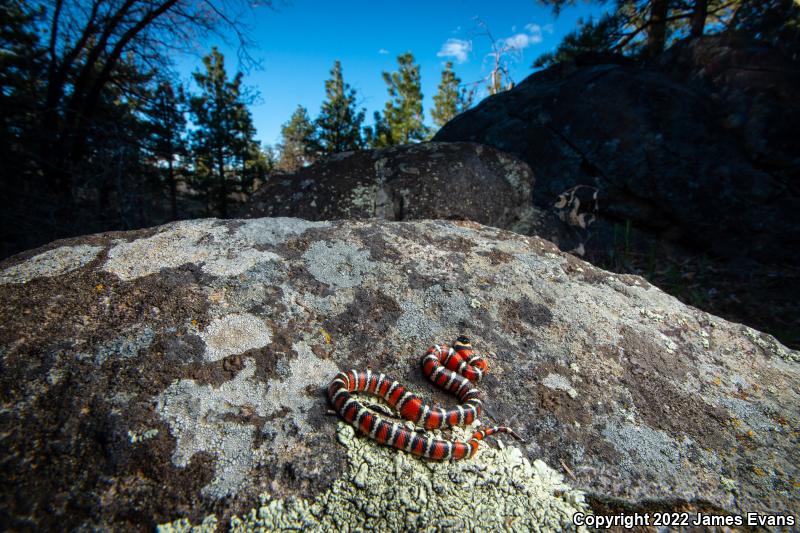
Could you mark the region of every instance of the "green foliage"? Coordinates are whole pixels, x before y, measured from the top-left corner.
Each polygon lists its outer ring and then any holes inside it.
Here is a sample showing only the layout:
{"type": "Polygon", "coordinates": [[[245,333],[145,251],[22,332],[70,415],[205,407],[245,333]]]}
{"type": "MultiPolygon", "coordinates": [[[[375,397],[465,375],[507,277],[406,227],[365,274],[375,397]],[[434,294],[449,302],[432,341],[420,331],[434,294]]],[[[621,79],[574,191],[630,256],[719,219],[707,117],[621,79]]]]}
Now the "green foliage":
{"type": "Polygon", "coordinates": [[[455,74],[453,70],[453,63],[448,61],[441,75],[441,80],[437,93],[434,97],[434,108],[431,113],[434,122],[437,126],[442,127],[453,118],[457,115],[470,107],[475,95],[474,91],[468,91],[460,87],[461,81],[455,74]]]}
{"type": "Polygon", "coordinates": [[[282,125],[281,132],[282,140],[278,147],[279,154],[276,167],[280,170],[286,172],[293,172],[309,164],[313,163],[316,158],[315,153],[315,145],[316,129],[309,117],[306,109],[302,106],[298,105],[290,120],[282,125]]]}
{"type": "Polygon", "coordinates": [[[170,81],[166,80],[157,84],[150,92],[149,100],[144,110],[148,119],[150,130],[149,139],[152,152],[158,157],[166,160],[179,155],[185,155],[185,149],[183,138],[186,128],[185,107],[187,103],[183,88],[179,87],[177,92],[170,81]]]}
{"type": "Polygon", "coordinates": [[[176,163],[185,159],[188,154],[185,135],[186,129],[186,120],[185,115],[187,102],[182,86],[176,92],[170,81],[161,81],[151,92],[144,113],[147,119],[148,133],[147,140],[148,148],[151,154],[153,166],[151,170],[156,175],[156,181],[167,189],[170,202],[170,215],[173,220],[179,218],[178,203],[178,183],[180,179],[180,170],[176,167],[176,163]]]}
{"type": "Polygon", "coordinates": [[[379,147],[418,142],[426,139],[428,135],[428,130],[424,123],[424,118],[419,65],[414,64],[414,56],[410,53],[405,53],[397,58],[399,66],[399,71],[390,73],[384,71],[383,78],[387,86],[390,100],[386,102],[383,114],[375,113],[375,125],[366,131],[370,146],[379,147]]]}
{"type": "MultiPolygon", "coordinates": [[[[635,59],[654,57],[675,40],[688,36],[724,32],[741,35],[782,48],[796,58],[800,56],[800,5],[794,0],[614,0],[613,10],[596,20],[580,21],[577,29],[567,35],[555,50],[542,55],[534,62],[534,67],[545,67],[560,62],[574,59],[578,55],[590,52],[619,53],[635,59]]],[[[540,0],[541,4],[549,5],[556,14],[566,5],[574,5],[576,0],[540,0]]]]}
{"type": "Polygon", "coordinates": [[[342,73],[341,64],[337,59],[331,72],[331,79],[325,81],[326,99],[322,105],[320,113],[315,123],[317,129],[316,138],[318,151],[322,154],[330,154],[359,149],[363,147],[364,143],[361,132],[362,124],[364,120],[364,110],[356,110],[356,93],[348,84],[344,83],[342,73]]]}
{"type": "Polygon", "coordinates": [[[262,156],[264,163],[264,169],[266,173],[266,177],[273,173],[278,167],[280,154],[273,145],[265,143],[262,148],[262,156]]]}
{"type": "Polygon", "coordinates": [[[42,59],[44,51],[40,44],[36,29],[36,23],[41,17],[41,13],[33,10],[25,0],[5,0],[0,3],[0,160],[9,174],[0,181],[0,194],[8,198],[22,187],[20,181],[25,173],[35,171],[35,161],[30,161],[29,150],[21,150],[22,145],[36,143],[36,112],[39,105],[37,97],[44,90],[42,79],[46,68],[42,59]]]}
{"type": "MultiPolygon", "coordinates": [[[[1,0],[0,5],[0,157],[4,173],[0,185],[0,247],[0,257],[70,235],[147,226],[171,219],[164,186],[170,162],[181,163],[180,157],[166,155],[178,141],[165,133],[175,125],[180,138],[179,112],[169,117],[167,97],[159,92],[159,84],[170,77],[171,55],[197,39],[214,34],[235,34],[243,46],[248,40],[234,13],[240,6],[266,3],[261,0],[206,0],[202,2],[167,0],[1,0]]],[[[240,173],[246,178],[257,170],[247,161],[240,173]]],[[[184,169],[174,168],[173,178],[184,174],[184,169]]],[[[238,157],[253,149],[243,144],[238,157]]],[[[170,214],[176,217],[175,201],[170,214]]]]}
{"type": "Polygon", "coordinates": [[[365,141],[366,145],[372,148],[377,148],[389,146],[397,143],[393,142],[390,127],[388,123],[380,112],[376,111],[373,114],[373,125],[364,128],[365,141]]]}
{"type": "Polygon", "coordinates": [[[533,67],[546,67],[561,62],[570,60],[581,54],[589,52],[603,52],[615,50],[624,31],[624,18],[616,14],[606,14],[596,21],[590,18],[587,22],[579,18],[577,30],[567,34],[555,50],[541,55],[534,62],[533,67]]]}
{"type": "Polygon", "coordinates": [[[800,60],[800,3],[795,0],[751,0],[741,2],[740,6],[732,17],[730,25],[730,31],[742,35],[752,36],[757,40],[780,48],[795,60],[800,60]]]}
{"type": "Polygon", "coordinates": [[[251,190],[254,179],[264,173],[264,162],[257,144],[253,139],[255,133],[250,112],[247,108],[242,91],[242,72],[238,73],[230,82],[225,69],[224,56],[214,47],[211,53],[202,59],[206,71],[192,74],[201,92],[190,99],[190,107],[196,128],[192,135],[193,141],[192,149],[195,166],[193,185],[209,199],[214,198],[218,216],[227,217],[231,193],[245,193],[251,190]]]}

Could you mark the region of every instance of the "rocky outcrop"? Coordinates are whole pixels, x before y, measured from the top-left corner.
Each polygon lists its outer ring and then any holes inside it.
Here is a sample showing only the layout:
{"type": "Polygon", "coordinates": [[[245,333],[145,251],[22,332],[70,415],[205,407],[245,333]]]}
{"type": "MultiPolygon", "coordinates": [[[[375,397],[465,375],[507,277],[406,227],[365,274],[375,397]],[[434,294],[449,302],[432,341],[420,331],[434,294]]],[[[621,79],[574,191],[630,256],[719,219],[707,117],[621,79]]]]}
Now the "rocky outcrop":
{"type": "Polygon", "coordinates": [[[422,143],[379,149],[337,154],[292,174],[272,176],[242,209],[240,215],[246,217],[289,216],[312,220],[327,220],[353,218],[380,218],[390,220],[440,219],[467,220],[524,233],[538,232],[554,236],[563,230],[553,215],[546,215],[533,207],[531,193],[535,180],[528,165],[514,157],[492,148],[471,143],[422,143]]]}
{"type": "Polygon", "coordinates": [[[464,530],[473,527],[566,530],[575,512],[614,509],[796,512],[799,506],[800,356],[764,334],[686,306],[637,277],[609,274],[558,250],[546,241],[468,222],[308,221],[276,219],[185,221],[143,231],[101,234],[57,242],[0,262],[0,337],[3,465],[0,516],[4,529],[145,529],[184,530],[194,523],[204,527],[332,529],[347,526],[408,530],[431,526],[464,530]],[[427,398],[450,405],[453,398],[432,389],[419,370],[419,357],[427,346],[461,334],[471,335],[476,348],[490,354],[491,372],[480,386],[486,405],[483,421],[509,424],[524,436],[526,443],[486,442],[475,459],[453,464],[430,464],[360,437],[328,412],[324,389],[338,369],[369,367],[399,379],[427,398]]]}
{"type": "Polygon", "coordinates": [[[479,105],[455,118],[436,134],[434,141],[477,141],[514,154],[529,163],[538,180],[533,196],[538,207],[551,206],[559,194],[579,184],[598,188],[601,223],[595,227],[594,247],[606,248],[616,235],[609,227],[616,221],[631,221],[634,227],[658,237],[726,257],[750,257],[766,263],[785,262],[797,264],[796,248],[800,243],[800,149],[795,132],[800,113],[800,67],[780,57],[777,51],[763,47],[732,46],[719,37],[683,43],[665,56],[663,62],[648,69],[629,64],[565,63],[532,75],[511,90],[485,99],[479,105]]]}
{"type": "Polygon", "coordinates": [[[800,137],[796,133],[796,126],[800,118],[800,66],[768,45],[743,41],[722,36],[708,36],[701,39],[685,40],[670,48],[659,61],[657,67],[672,79],[710,95],[717,106],[717,114],[724,128],[733,133],[737,139],[737,147],[744,152],[749,160],[780,178],[797,195],[797,186],[800,179],[800,137]]]}

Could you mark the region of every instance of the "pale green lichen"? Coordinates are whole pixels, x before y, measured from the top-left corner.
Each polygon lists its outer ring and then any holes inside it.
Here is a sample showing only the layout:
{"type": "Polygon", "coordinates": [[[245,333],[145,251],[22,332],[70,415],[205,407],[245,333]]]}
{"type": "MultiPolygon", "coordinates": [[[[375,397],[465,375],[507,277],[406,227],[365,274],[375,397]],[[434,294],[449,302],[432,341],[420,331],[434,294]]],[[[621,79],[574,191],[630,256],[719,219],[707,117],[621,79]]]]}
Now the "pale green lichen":
{"type": "Polygon", "coordinates": [[[571,398],[575,398],[578,396],[578,392],[573,388],[568,378],[556,373],[549,373],[542,381],[543,385],[551,389],[565,391],[571,398]]]}
{"type": "Polygon", "coordinates": [[[76,270],[84,266],[96,258],[103,247],[86,245],[77,245],[75,246],[63,246],[39,254],[0,272],[0,284],[22,284],[40,277],[56,277],[76,270]]]}
{"type": "Polygon", "coordinates": [[[334,288],[350,288],[359,286],[363,283],[364,277],[371,271],[378,265],[369,259],[370,253],[362,247],[354,244],[339,240],[325,242],[321,241],[314,242],[303,255],[307,270],[319,281],[327,284],[334,288]]]}
{"type": "MultiPolygon", "coordinates": [[[[484,444],[475,458],[454,462],[431,462],[381,445],[369,439],[355,436],[352,426],[340,422],[337,432],[338,441],[347,447],[349,472],[334,482],[331,488],[312,500],[300,498],[276,499],[262,493],[260,506],[243,515],[231,518],[230,532],[306,530],[311,531],[357,531],[366,530],[389,531],[412,530],[424,531],[455,530],[484,531],[501,530],[524,531],[585,531],[573,525],[572,518],[576,512],[589,513],[583,493],[566,485],[561,475],[539,460],[530,463],[516,447],[492,448],[484,444]]],[[[466,439],[470,431],[453,428],[454,438],[466,439]]]]}
{"type": "Polygon", "coordinates": [[[376,198],[378,191],[378,187],[374,185],[365,185],[359,184],[351,190],[350,199],[350,204],[354,209],[363,211],[370,214],[374,212],[376,207],[376,198]]]}
{"type": "Polygon", "coordinates": [[[800,362],[800,351],[792,350],[787,348],[782,345],[772,336],[758,331],[746,326],[742,326],[743,333],[755,344],[764,350],[768,354],[776,355],[784,360],[788,362],[800,362]]]}
{"type": "Polygon", "coordinates": [[[247,313],[234,313],[213,320],[204,331],[198,334],[206,344],[205,359],[210,362],[222,359],[230,355],[242,353],[253,348],[260,348],[268,345],[271,341],[271,332],[268,325],[261,319],[254,315],[247,313]]]}
{"type": "Polygon", "coordinates": [[[149,429],[142,432],[141,433],[129,430],[128,432],[129,440],[131,444],[135,444],[140,443],[153,438],[158,435],[159,431],[160,430],[152,428],[154,429],[149,429]]]}
{"type": "MultiPolygon", "coordinates": [[[[124,280],[130,280],[156,273],[165,268],[175,268],[188,263],[200,265],[203,272],[215,276],[226,277],[239,275],[256,265],[281,260],[280,256],[272,252],[258,250],[253,247],[253,230],[232,232],[224,223],[211,219],[176,222],[165,226],[152,236],[131,241],[118,241],[109,251],[104,269],[124,280]]],[[[254,222],[260,226],[264,222],[254,222]]]]}

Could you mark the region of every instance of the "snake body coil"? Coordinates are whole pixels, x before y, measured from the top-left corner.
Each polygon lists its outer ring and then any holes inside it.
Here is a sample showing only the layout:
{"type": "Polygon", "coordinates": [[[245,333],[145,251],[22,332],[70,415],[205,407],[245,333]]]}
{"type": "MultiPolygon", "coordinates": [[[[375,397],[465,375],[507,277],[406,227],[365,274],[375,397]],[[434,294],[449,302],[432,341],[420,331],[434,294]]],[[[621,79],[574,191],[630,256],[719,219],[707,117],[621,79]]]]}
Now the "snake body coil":
{"type": "Polygon", "coordinates": [[[328,387],[329,400],[341,417],[362,433],[379,442],[411,453],[415,455],[436,460],[471,458],[477,450],[479,441],[494,433],[508,433],[514,437],[520,439],[510,428],[502,426],[480,429],[466,442],[439,439],[427,433],[409,430],[402,424],[386,420],[360,403],[350,393],[359,392],[381,397],[399,412],[400,416],[426,429],[433,429],[469,425],[481,414],[482,405],[478,391],[472,384],[481,380],[488,369],[487,360],[473,352],[469,339],[460,336],[451,347],[435,345],[428,349],[422,360],[422,369],[426,376],[441,389],[454,393],[462,404],[450,410],[427,406],[419,397],[405,389],[400,383],[381,374],[375,374],[371,370],[342,372],[338,373],[328,387]]]}

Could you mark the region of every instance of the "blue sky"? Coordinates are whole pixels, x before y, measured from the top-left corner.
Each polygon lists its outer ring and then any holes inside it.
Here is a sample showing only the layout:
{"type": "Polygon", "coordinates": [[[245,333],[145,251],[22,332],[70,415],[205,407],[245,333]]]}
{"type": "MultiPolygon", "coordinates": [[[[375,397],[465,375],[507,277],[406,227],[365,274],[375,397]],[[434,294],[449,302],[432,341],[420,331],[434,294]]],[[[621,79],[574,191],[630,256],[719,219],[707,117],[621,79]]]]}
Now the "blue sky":
{"type": "MultiPolygon", "coordinates": [[[[578,18],[602,13],[602,6],[582,4],[563,10],[557,19],[535,0],[494,2],[459,0],[431,2],[418,1],[388,2],[379,0],[338,2],[295,0],[291,2],[276,2],[276,9],[258,8],[243,20],[251,26],[250,36],[256,45],[250,52],[261,64],[261,68],[245,71],[244,83],[259,94],[258,101],[251,108],[257,132],[256,138],[271,145],[279,141],[281,124],[287,121],[299,103],[307,108],[312,119],[316,116],[324,97],[324,83],[335,60],[342,61],[344,80],[356,89],[361,107],[367,108],[367,123],[371,123],[373,111],[382,110],[388,96],[381,72],[396,70],[396,57],[407,51],[413,53],[420,67],[426,120],[431,125],[430,112],[444,62],[454,61],[456,74],[465,82],[473,82],[485,77],[491,69],[487,56],[491,49],[491,40],[480,34],[475,16],[484,21],[496,40],[515,45],[518,51],[512,65],[512,78],[518,83],[533,72],[531,65],[538,55],[555,47],[563,35],[575,27],[578,18]]],[[[217,37],[201,44],[208,51],[214,44],[224,52],[230,77],[238,66],[235,47],[228,46],[217,37]]],[[[201,65],[199,57],[183,57],[178,63],[180,73],[185,79],[201,65]]]]}

